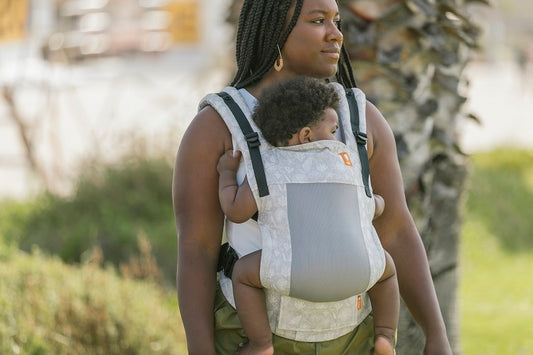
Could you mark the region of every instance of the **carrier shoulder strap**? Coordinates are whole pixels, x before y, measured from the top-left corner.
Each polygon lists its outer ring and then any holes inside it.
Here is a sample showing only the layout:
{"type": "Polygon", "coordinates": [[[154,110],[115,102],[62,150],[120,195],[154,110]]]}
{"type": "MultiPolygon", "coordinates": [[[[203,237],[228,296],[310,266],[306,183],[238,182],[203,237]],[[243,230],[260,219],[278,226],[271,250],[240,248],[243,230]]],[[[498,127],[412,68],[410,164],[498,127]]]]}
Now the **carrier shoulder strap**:
{"type": "Polygon", "coordinates": [[[225,103],[232,112],[247,142],[255,177],[259,192],[259,196],[262,197],[269,195],[269,191],[266,178],[263,164],[259,148],[260,144],[258,133],[254,131],[238,104],[234,101],[230,94],[225,92],[221,92],[216,94],[223,99],[225,103]]]}
{"type": "Polygon", "coordinates": [[[367,133],[360,131],[359,116],[359,112],[357,102],[352,89],[346,89],[345,91],[349,107],[350,115],[351,128],[356,140],[360,160],[362,169],[362,176],[366,194],[368,197],[372,197],[372,195],[369,184],[369,165],[367,152],[366,148],[367,138],[367,133]]]}

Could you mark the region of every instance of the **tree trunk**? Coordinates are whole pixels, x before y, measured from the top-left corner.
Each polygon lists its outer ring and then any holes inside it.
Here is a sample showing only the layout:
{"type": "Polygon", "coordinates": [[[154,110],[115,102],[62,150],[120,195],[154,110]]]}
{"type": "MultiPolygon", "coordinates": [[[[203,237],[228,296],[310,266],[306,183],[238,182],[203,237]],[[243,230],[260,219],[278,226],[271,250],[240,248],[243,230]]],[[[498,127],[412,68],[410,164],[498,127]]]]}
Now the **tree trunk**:
{"type": "MultiPolygon", "coordinates": [[[[459,353],[458,317],[456,304],[458,244],[460,228],[460,208],[466,175],[465,158],[458,147],[458,121],[465,116],[461,109],[466,99],[462,94],[467,84],[461,73],[476,47],[479,31],[464,14],[466,1],[426,0],[341,0],[341,15],[346,46],[351,58],[358,85],[383,113],[394,131],[404,180],[404,185],[409,206],[422,237],[430,263],[431,271],[452,347],[455,354],[459,353]]],[[[397,354],[421,354],[425,337],[406,308],[402,305],[400,321],[397,354]]]]}

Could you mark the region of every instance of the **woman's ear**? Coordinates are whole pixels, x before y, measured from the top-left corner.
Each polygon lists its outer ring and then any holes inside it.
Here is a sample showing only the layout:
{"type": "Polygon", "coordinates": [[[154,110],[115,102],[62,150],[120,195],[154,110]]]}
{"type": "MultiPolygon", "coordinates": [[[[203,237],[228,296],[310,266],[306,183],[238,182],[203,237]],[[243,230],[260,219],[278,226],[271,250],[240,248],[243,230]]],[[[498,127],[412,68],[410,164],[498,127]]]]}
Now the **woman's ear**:
{"type": "Polygon", "coordinates": [[[311,128],[306,126],[302,128],[301,128],[299,132],[298,133],[299,142],[300,144],[307,143],[311,142],[311,128]]]}

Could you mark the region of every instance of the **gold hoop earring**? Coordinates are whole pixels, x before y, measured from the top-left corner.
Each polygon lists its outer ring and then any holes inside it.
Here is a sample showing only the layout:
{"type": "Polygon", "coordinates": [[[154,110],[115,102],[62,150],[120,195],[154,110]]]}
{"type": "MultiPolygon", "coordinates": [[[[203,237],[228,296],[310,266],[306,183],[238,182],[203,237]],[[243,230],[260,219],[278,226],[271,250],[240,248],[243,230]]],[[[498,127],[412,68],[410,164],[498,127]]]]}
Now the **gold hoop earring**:
{"type": "Polygon", "coordinates": [[[283,66],[283,60],[279,46],[280,45],[277,45],[278,53],[279,51],[279,56],[276,60],[274,64],[274,69],[278,72],[282,70],[283,66]]]}

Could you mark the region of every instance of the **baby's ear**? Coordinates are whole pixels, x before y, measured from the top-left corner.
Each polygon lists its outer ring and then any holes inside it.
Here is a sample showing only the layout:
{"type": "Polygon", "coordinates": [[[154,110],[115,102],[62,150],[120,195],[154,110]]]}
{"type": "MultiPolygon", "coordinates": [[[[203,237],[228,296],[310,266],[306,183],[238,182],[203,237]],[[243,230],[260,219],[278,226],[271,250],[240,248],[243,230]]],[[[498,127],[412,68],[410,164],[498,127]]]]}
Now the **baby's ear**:
{"type": "Polygon", "coordinates": [[[299,142],[300,144],[307,143],[311,142],[311,128],[306,126],[302,128],[301,128],[299,132],[298,133],[299,142]]]}

